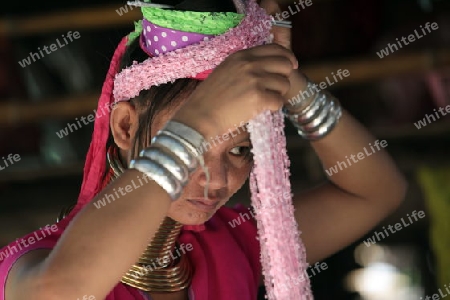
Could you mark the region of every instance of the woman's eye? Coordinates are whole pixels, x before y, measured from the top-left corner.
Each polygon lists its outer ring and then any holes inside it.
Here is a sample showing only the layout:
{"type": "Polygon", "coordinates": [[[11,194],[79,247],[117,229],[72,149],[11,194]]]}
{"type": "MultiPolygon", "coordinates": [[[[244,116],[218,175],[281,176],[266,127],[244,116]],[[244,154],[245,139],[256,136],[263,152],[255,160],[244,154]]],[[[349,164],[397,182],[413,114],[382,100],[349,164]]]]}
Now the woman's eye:
{"type": "Polygon", "coordinates": [[[250,150],[250,148],[248,147],[243,146],[239,146],[231,149],[230,151],[233,155],[240,156],[246,155],[250,150]]]}
{"type": "Polygon", "coordinates": [[[230,153],[235,156],[238,157],[242,158],[245,161],[251,163],[253,160],[253,156],[251,151],[251,147],[247,146],[237,146],[239,147],[234,147],[234,148],[230,150],[230,153]]]}
{"type": "Polygon", "coordinates": [[[243,143],[243,142],[236,144],[239,145],[240,143],[240,146],[236,146],[232,148],[229,152],[229,154],[247,163],[252,163],[253,161],[252,144],[249,138],[248,140],[248,144],[247,142],[243,143]]]}

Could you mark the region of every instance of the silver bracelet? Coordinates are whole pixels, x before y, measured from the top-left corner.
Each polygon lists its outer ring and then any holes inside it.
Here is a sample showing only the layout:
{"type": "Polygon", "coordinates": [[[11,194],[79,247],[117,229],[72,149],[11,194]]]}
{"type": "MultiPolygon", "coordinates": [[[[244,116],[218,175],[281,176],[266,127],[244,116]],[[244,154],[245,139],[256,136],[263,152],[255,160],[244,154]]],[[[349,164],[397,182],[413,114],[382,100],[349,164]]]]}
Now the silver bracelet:
{"type": "Polygon", "coordinates": [[[323,91],[319,91],[309,105],[300,112],[298,113],[292,113],[286,108],[282,108],[286,116],[297,129],[300,136],[309,140],[317,140],[324,137],[336,126],[342,115],[342,109],[338,100],[330,94],[323,91]]]}
{"type": "Polygon", "coordinates": [[[164,150],[157,147],[149,147],[141,151],[140,156],[145,157],[157,163],[167,169],[176,179],[182,183],[186,182],[189,175],[188,170],[185,164],[181,162],[178,158],[174,158],[173,155],[166,152],[164,150]]]}
{"type": "Polygon", "coordinates": [[[342,111],[341,107],[337,101],[332,104],[330,104],[330,108],[327,116],[325,120],[318,126],[312,129],[313,130],[308,130],[303,127],[297,127],[299,135],[306,139],[314,141],[322,138],[332,131],[337,124],[342,115],[342,111]]]}
{"type": "Polygon", "coordinates": [[[166,149],[166,151],[170,151],[185,165],[189,172],[194,171],[198,166],[198,160],[195,155],[190,152],[180,141],[180,140],[173,137],[173,135],[168,135],[167,132],[160,132],[151,140],[151,146],[156,147],[160,147],[166,149]]]}
{"type": "Polygon", "coordinates": [[[130,163],[130,168],[134,168],[142,172],[159,184],[168,193],[172,200],[176,200],[181,194],[183,187],[187,184],[190,174],[196,170],[200,162],[203,162],[203,156],[199,150],[204,140],[203,136],[193,129],[181,123],[173,121],[169,121],[164,128],[159,131],[152,140],[150,146],[140,152],[139,157],[134,160],[130,163]]]}
{"type": "Polygon", "coordinates": [[[304,91],[299,91],[298,97],[294,97],[288,101],[290,102],[289,108],[286,106],[283,108],[291,114],[295,114],[298,110],[304,106],[304,102],[314,96],[314,98],[305,108],[301,109],[302,111],[309,108],[316,99],[317,99],[318,91],[313,90],[315,84],[308,80],[307,81],[307,85],[304,91]],[[309,97],[305,98],[303,93],[305,93],[305,91],[308,96],[309,97]],[[308,94],[311,92],[311,95],[308,94]]]}
{"type": "Polygon", "coordinates": [[[322,105],[313,118],[308,122],[302,123],[301,129],[308,132],[312,132],[318,130],[318,127],[322,125],[327,119],[329,116],[331,110],[334,109],[335,103],[332,99],[330,102],[328,102],[324,101],[322,105]]]}
{"type": "Polygon", "coordinates": [[[299,114],[291,113],[293,114],[288,113],[287,116],[288,115],[292,122],[297,122],[301,124],[306,124],[312,121],[320,112],[324,107],[327,104],[325,95],[324,95],[320,93],[316,93],[314,98],[311,102],[306,108],[301,111],[303,112],[299,114]]]}
{"type": "Polygon", "coordinates": [[[175,121],[169,121],[165,126],[160,132],[163,132],[170,135],[175,138],[179,140],[183,145],[187,147],[189,151],[196,156],[201,156],[202,152],[199,150],[202,146],[205,141],[203,136],[198,132],[190,127],[182,123],[175,121]]]}
{"type": "Polygon", "coordinates": [[[137,169],[143,173],[148,177],[153,180],[159,185],[168,193],[172,200],[178,199],[181,194],[183,188],[182,183],[178,180],[165,168],[161,165],[150,159],[142,157],[138,157],[130,162],[129,168],[137,169]]]}

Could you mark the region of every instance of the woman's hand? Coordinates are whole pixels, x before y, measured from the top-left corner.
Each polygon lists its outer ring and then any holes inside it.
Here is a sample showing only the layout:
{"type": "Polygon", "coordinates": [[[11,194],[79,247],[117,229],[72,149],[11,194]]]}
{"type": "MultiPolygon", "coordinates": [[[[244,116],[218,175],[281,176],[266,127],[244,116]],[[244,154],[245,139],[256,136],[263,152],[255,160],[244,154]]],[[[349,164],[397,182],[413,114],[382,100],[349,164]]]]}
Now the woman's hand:
{"type": "MultiPolygon", "coordinates": [[[[289,28],[281,27],[277,26],[273,26],[271,32],[274,36],[273,42],[282,46],[292,51],[291,29],[289,28]]],[[[279,3],[275,0],[262,0],[260,4],[261,8],[265,9],[266,13],[270,15],[274,16],[278,13],[282,13],[279,3]]]]}
{"type": "MultiPolygon", "coordinates": [[[[292,105],[288,101],[297,95],[306,88],[307,84],[307,77],[299,70],[295,70],[297,71],[292,72],[289,78],[290,82],[290,89],[285,95],[285,105],[288,109],[292,109],[292,105]]],[[[273,26],[271,31],[274,36],[273,42],[282,46],[287,49],[292,50],[292,39],[291,30],[292,29],[278,26],[273,26]]],[[[261,7],[266,10],[267,14],[274,16],[278,14],[281,15],[282,11],[279,4],[276,0],[262,0],[260,4],[261,7]]]]}
{"type": "Polygon", "coordinates": [[[293,53],[285,48],[275,44],[270,44],[239,51],[231,55],[220,64],[210,75],[206,80],[199,85],[186,102],[175,114],[173,119],[181,122],[197,130],[206,137],[214,136],[225,132],[242,122],[246,122],[265,110],[275,111],[280,109],[285,101],[285,95],[290,89],[289,77],[298,64],[293,53]]]}

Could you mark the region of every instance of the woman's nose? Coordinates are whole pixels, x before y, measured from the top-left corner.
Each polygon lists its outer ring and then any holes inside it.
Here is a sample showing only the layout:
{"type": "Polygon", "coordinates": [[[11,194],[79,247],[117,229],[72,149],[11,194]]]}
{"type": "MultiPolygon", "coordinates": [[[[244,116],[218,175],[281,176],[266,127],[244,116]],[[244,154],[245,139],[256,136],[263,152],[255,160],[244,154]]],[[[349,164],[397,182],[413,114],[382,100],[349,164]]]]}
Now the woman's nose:
{"type": "Polygon", "coordinates": [[[218,190],[223,188],[227,186],[228,182],[227,173],[227,167],[224,161],[220,157],[216,156],[208,155],[206,154],[204,158],[205,166],[207,167],[208,177],[204,169],[200,165],[193,175],[192,179],[197,181],[197,183],[204,187],[208,184],[209,188],[218,190]]]}

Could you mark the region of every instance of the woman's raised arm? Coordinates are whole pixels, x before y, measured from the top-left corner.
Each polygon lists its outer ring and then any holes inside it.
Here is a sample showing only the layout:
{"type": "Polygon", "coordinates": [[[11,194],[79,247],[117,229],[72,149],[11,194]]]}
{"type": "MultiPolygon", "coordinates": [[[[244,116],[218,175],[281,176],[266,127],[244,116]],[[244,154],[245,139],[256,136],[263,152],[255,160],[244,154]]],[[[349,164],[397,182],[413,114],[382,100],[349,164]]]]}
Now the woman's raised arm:
{"type": "Polygon", "coordinates": [[[115,181],[106,188],[77,215],[61,237],[56,246],[50,253],[37,250],[30,253],[19,259],[11,271],[7,281],[6,300],[23,300],[32,298],[37,300],[66,299],[77,299],[85,295],[93,295],[98,299],[104,299],[118,282],[124,274],[143,252],[155,233],[158,229],[169,208],[171,200],[167,193],[157,184],[150,180],[145,185],[98,209],[93,203],[98,200],[126,186],[143,174],[135,170],[127,170],[115,181]]]}

